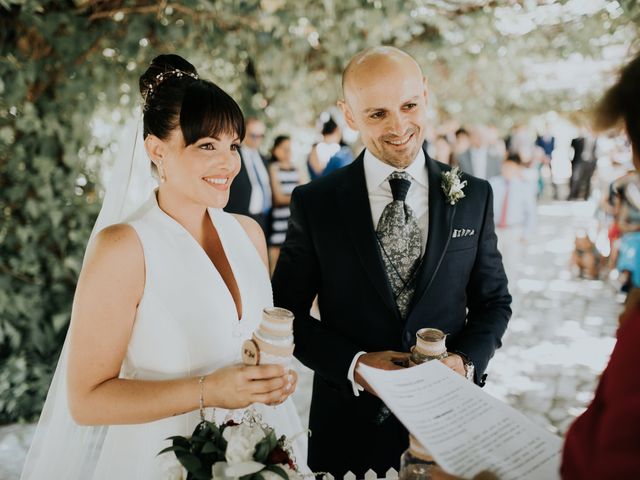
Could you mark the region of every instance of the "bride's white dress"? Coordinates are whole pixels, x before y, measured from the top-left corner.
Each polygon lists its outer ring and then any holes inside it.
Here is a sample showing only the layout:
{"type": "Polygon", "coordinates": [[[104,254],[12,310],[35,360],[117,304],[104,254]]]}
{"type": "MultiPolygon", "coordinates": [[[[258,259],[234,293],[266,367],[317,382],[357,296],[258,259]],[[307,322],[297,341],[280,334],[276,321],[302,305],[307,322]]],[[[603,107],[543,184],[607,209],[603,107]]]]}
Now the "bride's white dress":
{"type": "MultiPolygon", "coordinates": [[[[235,303],[224,281],[203,249],[183,227],[159,208],[153,196],[128,222],[136,231],[143,249],[146,269],[144,293],[138,308],[130,341],[121,371],[121,378],[149,380],[162,380],[204,375],[226,365],[241,363],[241,345],[259,325],[262,309],[273,304],[268,272],[255,247],[240,224],[233,216],[218,209],[209,209],[209,214],[217,231],[239,288],[242,304],[242,317],[239,321],[235,303]]],[[[190,435],[200,419],[197,411],[143,424],[108,426],[92,478],[96,480],[116,479],[155,480],[162,479],[168,460],[174,457],[172,453],[157,456],[158,452],[170,444],[165,438],[175,435],[190,435]]],[[[277,435],[295,436],[293,447],[297,462],[306,470],[306,439],[292,399],[276,407],[255,405],[265,422],[274,427],[277,435]]],[[[230,412],[217,408],[215,417],[221,423],[230,412]]],[[[208,408],[207,419],[211,418],[212,410],[208,408]]]]}

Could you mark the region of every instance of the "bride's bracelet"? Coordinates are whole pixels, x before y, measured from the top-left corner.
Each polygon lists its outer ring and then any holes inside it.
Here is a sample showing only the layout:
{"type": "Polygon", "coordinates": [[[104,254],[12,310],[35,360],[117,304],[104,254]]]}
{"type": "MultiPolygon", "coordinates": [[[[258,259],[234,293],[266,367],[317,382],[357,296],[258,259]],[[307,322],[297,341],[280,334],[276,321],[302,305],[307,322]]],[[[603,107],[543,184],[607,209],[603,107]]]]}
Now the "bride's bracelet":
{"type": "Polygon", "coordinates": [[[204,384],[206,376],[201,376],[198,378],[198,382],[200,387],[199,410],[201,421],[205,421],[204,400],[204,384]]]}

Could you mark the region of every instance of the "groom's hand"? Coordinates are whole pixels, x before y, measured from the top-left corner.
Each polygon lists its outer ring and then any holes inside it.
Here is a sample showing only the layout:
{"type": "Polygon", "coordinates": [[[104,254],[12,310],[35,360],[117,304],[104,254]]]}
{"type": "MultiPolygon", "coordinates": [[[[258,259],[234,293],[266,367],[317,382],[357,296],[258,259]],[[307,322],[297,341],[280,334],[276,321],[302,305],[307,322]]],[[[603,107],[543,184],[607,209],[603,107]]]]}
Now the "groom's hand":
{"type": "Polygon", "coordinates": [[[361,363],[374,368],[385,370],[396,370],[404,368],[408,363],[410,354],[408,353],[391,351],[384,351],[382,352],[373,352],[364,354],[359,358],[355,368],[354,377],[355,382],[362,386],[365,390],[373,395],[378,396],[373,389],[358,372],[358,367],[361,363]]]}
{"type": "Polygon", "coordinates": [[[466,377],[466,373],[465,369],[464,362],[461,356],[457,354],[450,354],[441,360],[440,361],[450,368],[464,377],[466,377]]]}

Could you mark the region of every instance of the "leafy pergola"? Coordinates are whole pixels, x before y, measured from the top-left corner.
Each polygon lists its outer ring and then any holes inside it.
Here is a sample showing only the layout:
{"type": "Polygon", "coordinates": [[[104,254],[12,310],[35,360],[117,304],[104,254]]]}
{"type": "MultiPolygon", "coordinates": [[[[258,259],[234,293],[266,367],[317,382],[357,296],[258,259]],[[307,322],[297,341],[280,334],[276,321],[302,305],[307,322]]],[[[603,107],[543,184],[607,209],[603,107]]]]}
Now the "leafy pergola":
{"type": "Polygon", "coordinates": [[[571,0],[317,0],[200,0],[172,1],[92,0],[60,1],[0,0],[0,422],[31,418],[39,412],[68,323],[72,298],[86,241],[100,204],[98,180],[100,160],[108,157],[111,139],[100,136],[97,120],[119,126],[139,101],[137,78],[157,53],[178,52],[197,66],[202,76],[214,80],[238,99],[246,113],[261,115],[274,130],[293,131],[301,126],[313,127],[316,117],[339,97],[340,74],[350,56],[366,46],[386,44],[406,49],[418,59],[430,81],[433,105],[439,118],[510,125],[511,121],[551,110],[570,112],[586,107],[614,69],[630,52],[640,24],[640,8],[634,0],[571,0]],[[575,78],[561,77],[568,64],[577,71],[575,78]]]}

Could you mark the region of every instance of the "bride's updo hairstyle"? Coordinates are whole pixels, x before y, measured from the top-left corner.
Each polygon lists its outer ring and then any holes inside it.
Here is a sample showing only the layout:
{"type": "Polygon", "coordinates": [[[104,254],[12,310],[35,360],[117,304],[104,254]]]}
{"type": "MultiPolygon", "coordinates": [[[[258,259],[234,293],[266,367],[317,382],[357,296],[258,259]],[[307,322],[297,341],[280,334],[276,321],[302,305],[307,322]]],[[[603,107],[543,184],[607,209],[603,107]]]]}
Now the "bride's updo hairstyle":
{"type": "Polygon", "coordinates": [[[186,146],[192,145],[200,139],[206,137],[218,138],[223,134],[237,136],[241,142],[245,135],[244,117],[238,104],[225,92],[213,82],[201,79],[193,65],[178,55],[170,54],[157,56],[139,80],[140,91],[144,101],[143,112],[144,138],[151,134],[165,141],[174,129],[180,127],[186,146]]]}

